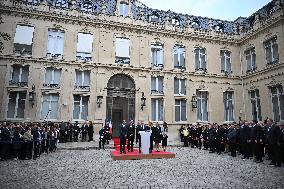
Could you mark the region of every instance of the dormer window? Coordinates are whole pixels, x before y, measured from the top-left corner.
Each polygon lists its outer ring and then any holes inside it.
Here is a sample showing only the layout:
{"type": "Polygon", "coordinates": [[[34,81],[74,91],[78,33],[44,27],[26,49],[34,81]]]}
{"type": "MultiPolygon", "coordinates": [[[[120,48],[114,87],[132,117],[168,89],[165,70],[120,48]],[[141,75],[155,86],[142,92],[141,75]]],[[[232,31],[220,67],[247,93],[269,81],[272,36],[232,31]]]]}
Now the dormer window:
{"type": "Polygon", "coordinates": [[[97,7],[97,6],[90,1],[84,1],[81,5],[81,10],[87,12],[91,12],[89,13],[95,12],[95,11],[97,7]]]}
{"type": "Polygon", "coordinates": [[[218,23],[215,27],[215,31],[220,32],[224,32],[224,27],[223,23],[218,23]]]}
{"type": "Polygon", "coordinates": [[[54,2],[53,0],[53,5],[56,7],[64,8],[68,8],[68,0],[55,0],[54,2]]]}
{"type": "Polygon", "coordinates": [[[178,17],[174,17],[172,20],[172,25],[175,26],[180,26],[180,19],[178,17]]]}
{"type": "Polygon", "coordinates": [[[152,22],[160,22],[161,20],[159,16],[155,11],[149,18],[149,21],[152,22]]]}
{"type": "Polygon", "coordinates": [[[129,7],[128,3],[124,2],[121,2],[120,5],[120,13],[119,11],[120,15],[120,16],[127,17],[128,15],[129,7]]]}
{"type": "Polygon", "coordinates": [[[34,27],[31,26],[17,25],[14,41],[14,52],[15,54],[28,55],[32,55],[32,45],[33,39],[34,27]]]}
{"type": "Polygon", "coordinates": [[[191,26],[192,28],[196,29],[200,28],[200,22],[196,19],[192,21],[191,26]]]}

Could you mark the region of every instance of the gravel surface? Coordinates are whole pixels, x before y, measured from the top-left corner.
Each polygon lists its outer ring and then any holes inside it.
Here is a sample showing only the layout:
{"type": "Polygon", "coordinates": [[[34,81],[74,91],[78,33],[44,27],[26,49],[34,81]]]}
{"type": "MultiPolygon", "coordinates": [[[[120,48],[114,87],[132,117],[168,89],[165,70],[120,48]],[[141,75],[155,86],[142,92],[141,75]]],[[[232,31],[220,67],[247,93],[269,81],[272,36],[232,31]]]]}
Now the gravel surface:
{"type": "Polygon", "coordinates": [[[0,189],[35,188],[119,188],[137,188],[141,189],[166,188],[236,188],[240,189],[251,188],[284,188],[284,166],[278,168],[268,165],[268,161],[259,164],[255,163],[251,160],[243,160],[239,157],[233,158],[225,154],[220,155],[214,154],[210,154],[206,151],[189,148],[181,148],[173,147],[168,150],[177,154],[175,159],[138,160],[132,161],[113,161],[111,158],[111,149],[103,150],[61,150],[47,155],[43,154],[38,160],[12,160],[0,162],[0,189]]]}

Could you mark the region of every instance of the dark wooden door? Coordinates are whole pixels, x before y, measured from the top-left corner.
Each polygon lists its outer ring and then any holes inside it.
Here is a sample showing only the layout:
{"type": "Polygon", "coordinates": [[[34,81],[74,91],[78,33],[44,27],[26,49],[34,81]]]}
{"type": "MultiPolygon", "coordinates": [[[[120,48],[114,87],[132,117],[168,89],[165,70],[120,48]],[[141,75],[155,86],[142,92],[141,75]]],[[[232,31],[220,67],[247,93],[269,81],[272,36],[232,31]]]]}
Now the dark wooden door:
{"type": "Polygon", "coordinates": [[[112,116],[113,126],[113,132],[112,136],[115,137],[119,137],[119,126],[122,122],[123,120],[123,114],[122,112],[124,111],[120,110],[113,110],[112,116]]]}

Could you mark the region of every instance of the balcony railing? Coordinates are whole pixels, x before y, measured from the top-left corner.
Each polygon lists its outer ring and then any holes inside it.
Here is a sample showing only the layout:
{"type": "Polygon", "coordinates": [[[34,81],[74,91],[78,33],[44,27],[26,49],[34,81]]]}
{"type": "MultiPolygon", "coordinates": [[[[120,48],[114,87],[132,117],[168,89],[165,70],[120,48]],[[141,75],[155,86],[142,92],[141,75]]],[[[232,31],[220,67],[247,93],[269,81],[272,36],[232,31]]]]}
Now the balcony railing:
{"type": "Polygon", "coordinates": [[[154,95],[164,95],[164,91],[152,90],[151,89],[151,94],[154,95]]]}
{"type": "Polygon", "coordinates": [[[90,86],[85,86],[75,85],[75,90],[79,90],[90,91],[90,86]]]}
{"type": "Polygon", "coordinates": [[[23,87],[27,87],[28,86],[28,82],[23,82],[13,81],[9,81],[9,85],[14,86],[23,87]]]}
{"type": "Polygon", "coordinates": [[[44,82],[43,87],[56,89],[60,88],[60,85],[58,84],[53,84],[45,83],[44,82]]]}

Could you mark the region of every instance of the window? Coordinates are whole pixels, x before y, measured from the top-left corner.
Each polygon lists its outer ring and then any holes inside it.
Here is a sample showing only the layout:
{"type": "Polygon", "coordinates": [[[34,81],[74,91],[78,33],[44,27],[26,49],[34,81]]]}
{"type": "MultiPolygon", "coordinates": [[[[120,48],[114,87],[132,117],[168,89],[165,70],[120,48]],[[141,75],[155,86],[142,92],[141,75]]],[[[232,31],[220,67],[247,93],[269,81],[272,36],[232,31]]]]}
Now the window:
{"type": "Polygon", "coordinates": [[[9,118],[24,118],[25,103],[26,97],[26,92],[10,92],[9,97],[8,107],[7,116],[9,118]]]}
{"type": "Polygon", "coordinates": [[[180,79],[174,78],[174,94],[177,95],[186,95],[186,80],[184,79],[180,79]]]}
{"type": "Polygon", "coordinates": [[[208,92],[206,91],[202,91],[198,90],[197,93],[197,119],[200,121],[208,121],[208,92]]]}
{"type": "Polygon", "coordinates": [[[173,54],[174,58],[173,56],[174,64],[174,68],[185,69],[185,48],[181,46],[175,46],[173,50],[173,54]]]}
{"type": "Polygon", "coordinates": [[[256,58],[255,49],[254,47],[246,51],[245,52],[246,60],[247,68],[247,72],[254,71],[257,69],[256,64],[256,58]]]}
{"type": "Polygon", "coordinates": [[[152,65],[154,67],[163,67],[164,65],[164,56],[163,58],[164,54],[163,45],[153,44],[151,45],[151,49],[152,65]]]}
{"type": "Polygon", "coordinates": [[[178,17],[174,17],[172,20],[172,25],[175,26],[180,26],[180,19],[178,17]]]}
{"type": "Polygon", "coordinates": [[[155,12],[150,16],[149,17],[149,21],[152,22],[160,22],[161,20],[161,19],[157,13],[155,12]]]}
{"type": "Polygon", "coordinates": [[[78,89],[86,90],[90,90],[90,71],[82,71],[76,70],[76,75],[75,88],[78,89]]]}
{"type": "Polygon", "coordinates": [[[116,63],[129,64],[130,64],[130,40],[125,38],[116,38],[116,63]]]}
{"type": "Polygon", "coordinates": [[[204,48],[195,48],[194,52],[195,56],[195,70],[197,71],[201,71],[205,72],[207,71],[206,66],[206,49],[204,48]]]}
{"type": "Polygon", "coordinates": [[[41,118],[45,120],[48,119],[57,119],[58,112],[58,108],[59,94],[44,94],[43,97],[42,105],[41,118]]]}
{"type": "Polygon", "coordinates": [[[280,85],[272,87],[270,89],[272,104],[272,109],[274,117],[274,121],[277,121],[284,120],[284,100],[283,87],[280,85]]]}
{"type": "Polygon", "coordinates": [[[74,96],[74,104],[73,115],[73,119],[83,120],[87,120],[88,118],[88,106],[89,96],[75,95],[74,96]]]}
{"type": "Polygon", "coordinates": [[[218,23],[215,27],[215,31],[220,32],[224,32],[224,24],[222,23],[218,23]]]}
{"type": "Polygon", "coordinates": [[[175,120],[176,122],[183,121],[187,121],[187,117],[186,114],[187,116],[186,100],[184,99],[176,99],[175,102],[175,120]]]}
{"type": "Polygon", "coordinates": [[[32,47],[33,39],[34,27],[29,26],[17,25],[16,30],[14,41],[14,53],[17,54],[28,55],[32,55],[32,47]]]}
{"type": "Polygon", "coordinates": [[[63,58],[64,44],[64,31],[53,29],[49,29],[48,32],[48,42],[47,53],[47,57],[63,58]]]}
{"type": "Polygon", "coordinates": [[[228,74],[232,73],[231,58],[231,52],[226,50],[221,50],[220,54],[221,58],[221,73],[224,73],[228,74]]]}
{"type": "Polygon", "coordinates": [[[200,22],[196,19],[192,21],[191,26],[192,28],[196,29],[200,28],[200,22]]]}
{"type": "Polygon", "coordinates": [[[22,87],[28,86],[29,67],[30,66],[13,65],[12,68],[11,73],[11,77],[9,83],[11,85],[16,85],[22,87]]]}
{"type": "Polygon", "coordinates": [[[51,3],[53,3],[53,6],[58,7],[64,8],[68,8],[68,0],[55,0],[51,3]]]}
{"type": "Polygon", "coordinates": [[[275,37],[265,42],[264,43],[265,52],[266,56],[266,62],[269,66],[269,64],[273,64],[278,63],[279,59],[278,49],[277,38],[275,37]]]}
{"type": "Polygon", "coordinates": [[[93,36],[92,34],[82,33],[78,33],[77,40],[77,56],[76,54],[77,60],[90,61],[92,60],[92,50],[93,36]]]}
{"type": "Polygon", "coordinates": [[[92,13],[96,11],[97,7],[92,1],[84,1],[81,5],[81,9],[82,11],[92,13]]]}
{"type": "Polygon", "coordinates": [[[163,94],[163,77],[152,77],[151,80],[151,94],[163,94]]]}
{"type": "Polygon", "coordinates": [[[253,90],[249,92],[250,96],[251,103],[252,107],[252,116],[253,120],[257,121],[261,121],[262,120],[261,113],[261,108],[260,101],[259,90],[257,89],[255,90],[253,90]]]}
{"type": "Polygon", "coordinates": [[[43,85],[44,87],[59,88],[60,82],[61,73],[61,69],[56,69],[49,67],[51,68],[46,68],[45,76],[45,80],[43,85]]]}
{"type": "Polygon", "coordinates": [[[128,17],[128,11],[129,7],[127,3],[125,2],[121,2],[120,5],[120,16],[126,17],[127,15],[128,17]]]}
{"type": "Polygon", "coordinates": [[[234,112],[233,97],[233,92],[230,92],[228,91],[223,93],[224,104],[225,116],[225,121],[234,121],[234,112]]]}
{"type": "Polygon", "coordinates": [[[163,99],[153,99],[151,100],[152,110],[152,121],[163,121],[164,118],[163,117],[164,112],[163,103],[163,99]]]}

